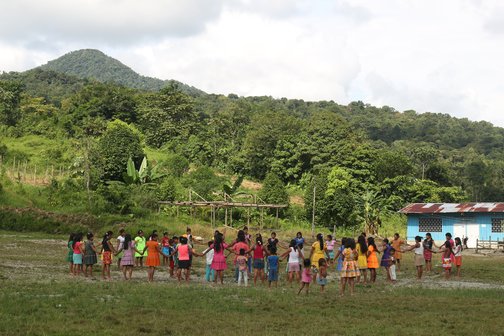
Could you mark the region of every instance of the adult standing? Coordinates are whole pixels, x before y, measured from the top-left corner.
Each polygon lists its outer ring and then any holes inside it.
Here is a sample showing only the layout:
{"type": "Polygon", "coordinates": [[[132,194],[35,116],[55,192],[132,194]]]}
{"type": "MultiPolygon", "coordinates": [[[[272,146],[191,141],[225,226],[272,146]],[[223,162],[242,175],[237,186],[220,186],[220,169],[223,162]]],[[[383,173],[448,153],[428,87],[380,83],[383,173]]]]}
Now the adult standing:
{"type": "MultiPolygon", "coordinates": [[[[246,251],[248,251],[250,248],[246,241],[246,237],[245,232],[244,230],[239,230],[237,234],[237,237],[235,241],[230,246],[232,249],[235,256],[234,259],[233,263],[235,268],[235,282],[238,282],[239,272],[239,266],[237,263],[238,256],[240,255],[240,250],[243,249],[246,251]]],[[[247,252],[246,254],[248,256],[247,252]]]]}

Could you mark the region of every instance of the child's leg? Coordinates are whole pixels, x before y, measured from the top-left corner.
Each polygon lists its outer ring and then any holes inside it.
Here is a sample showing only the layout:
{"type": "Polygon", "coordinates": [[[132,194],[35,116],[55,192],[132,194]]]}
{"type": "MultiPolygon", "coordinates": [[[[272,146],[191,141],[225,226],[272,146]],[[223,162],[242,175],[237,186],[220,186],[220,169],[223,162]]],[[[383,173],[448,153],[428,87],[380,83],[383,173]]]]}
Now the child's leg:
{"type": "Polygon", "coordinates": [[[237,285],[241,285],[243,277],[243,273],[244,273],[243,271],[239,271],[238,279],[237,283],[239,284],[237,285]]]}
{"type": "Polygon", "coordinates": [[[396,259],[396,264],[397,270],[399,273],[400,269],[400,259],[396,259]]]}
{"type": "Polygon", "coordinates": [[[186,282],[189,282],[190,278],[190,267],[186,269],[185,272],[185,278],[186,282]]]}
{"type": "Polygon", "coordinates": [[[368,283],[367,282],[367,269],[366,269],[362,270],[362,271],[364,275],[364,284],[368,283]]]}
{"type": "Polygon", "coordinates": [[[248,286],[248,272],[246,271],[242,272],[244,273],[243,275],[245,286],[248,286]]]}
{"type": "Polygon", "coordinates": [[[300,290],[299,288],[298,295],[299,295],[305,286],[305,284],[303,281],[301,284],[300,290]]]}
{"type": "Polygon", "coordinates": [[[348,281],[349,281],[350,295],[353,295],[354,291],[354,278],[349,278],[348,281]]]}
{"type": "Polygon", "coordinates": [[[326,286],[322,285],[321,286],[321,292],[324,292],[324,287],[326,286]]]}
{"type": "Polygon", "coordinates": [[[308,282],[306,285],[306,294],[310,293],[309,292],[309,288],[310,284],[308,282]]]}
{"type": "Polygon", "coordinates": [[[342,277],[341,281],[340,290],[340,296],[343,296],[345,289],[347,281],[347,278],[346,277],[342,277]]]}
{"type": "Polygon", "coordinates": [[[387,281],[389,282],[391,281],[390,272],[389,266],[386,266],[385,269],[386,269],[387,281]]]}
{"type": "Polygon", "coordinates": [[[89,272],[89,276],[92,277],[93,277],[93,265],[89,265],[90,271],[89,272]]]}
{"type": "Polygon", "coordinates": [[[127,275],[128,270],[129,272],[129,267],[131,266],[124,266],[122,270],[123,275],[125,280],[128,280],[127,275]]]}
{"type": "Polygon", "coordinates": [[[417,278],[420,280],[422,278],[423,272],[423,266],[418,266],[417,269],[417,278]]]}
{"type": "Polygon", "coordinates": [[[455,266],[457,267],[457,273],[456,275],[459,279],[460,276],[461,266],[459,265],[455,266]]]}

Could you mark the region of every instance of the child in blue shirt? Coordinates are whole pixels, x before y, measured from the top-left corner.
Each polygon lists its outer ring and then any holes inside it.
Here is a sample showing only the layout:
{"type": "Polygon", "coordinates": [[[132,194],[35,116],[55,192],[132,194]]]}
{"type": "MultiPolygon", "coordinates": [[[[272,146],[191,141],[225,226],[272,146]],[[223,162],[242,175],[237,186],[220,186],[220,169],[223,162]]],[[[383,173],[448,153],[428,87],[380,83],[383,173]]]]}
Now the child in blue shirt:
{"type": "Polygon", "coordinates": [[[274,281],[274,286],[277,287],[278,279],[279,262],[279,258],[277,255],[277,251],[276,247],[271,246],[269,250],[269,256],[267,257],[269,268],[268,279],[268,283],[269,283],[268,287],[271,288],[272,281],[273,283],[274,281]]]}

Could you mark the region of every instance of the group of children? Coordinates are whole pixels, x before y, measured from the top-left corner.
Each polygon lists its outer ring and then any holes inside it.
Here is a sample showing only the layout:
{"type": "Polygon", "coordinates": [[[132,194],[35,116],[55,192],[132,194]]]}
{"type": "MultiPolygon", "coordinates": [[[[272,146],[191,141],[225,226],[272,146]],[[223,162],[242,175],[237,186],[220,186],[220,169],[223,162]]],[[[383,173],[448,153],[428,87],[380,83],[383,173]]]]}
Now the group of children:
{"type": "Polygon", "coordinates": [[[429,232],[422,242],[422,237],[416,236],[414,245],[407,245],[396,232],[391,243],[385,237],[379,250],[373,237],[367,237],[364,232],[355,240],[351,238],[342,238],[340,247],[336,249],[337,241],[329,234],[325,240],[322,234],[318,234],[306,258],[304,252],[305,240],[300,231],[287,245],[279,242],[274,231],[265,243],[260,233],[256,234],[254,240],[245,226],[230,243],[225,243],[225,232],[215,231],[213,239],[207,242],[205,249],[200,253],[193,248],[195,243],[189,227],[184,235],[169,237],[166,231],[160,241],[155,230],[147,239],[141,229],[134,238],[122,228],[114,245],[112,242],[113,232],[107,231],[100,243],[95,244],[93,233],[88,233],[83,243],[83,233],[71,234],[68,243],[68,259],[71,274],[93,277],[93,267],[98,261],[98,254],[102,262],[102,279],[111,280],[110,269],[113,257],[117,258],[117,265],[122,271],[125,280],[130,280],[135,265],[141,267],[145,264],[148,268],[148,281],[153,282],[156,268],[162,265],[167,268],[170,276],[189,283],[193,257],[205,257],[205,280],[223,283],[224,271],[228,268],[227,261],[230,254],[234,268],[234,281],[247,287],[249,277],[253,277],[254,286],[259,279],[263,284],[268,279],[268,287],[277,286],[280,263],[287,259],[286,272],[289,286],[296,282],[300,284],[298,294],[304,291],[308,294],[311,282],[318,284],[322,292],[327,284],[328,267],[335,264],[340,276],[340,295],[344,294],[347,287],[352,295],[356,281],[366,283],[368,270],[370,283],[376,282],[376,271],[381,265],[386,271],[387,281],[396,282],[396,267],[399,272],[403,252],[414,251],[418,280],[422,277],[424,263],[428,272],[432,270],[432,253],[442,253],[446,279],[450,277],[452,264],[456,264],[458,277],[460,276],[461,256],[462,247],[460,238],[451,239],[451,234],[446,233],[447,241],[435,251],[436,246],[429,232]],[[286,251],[278,255],[280,247],[286,251]],[[378,253],[382,254],[380,264],[378,260],[378,253]]]}

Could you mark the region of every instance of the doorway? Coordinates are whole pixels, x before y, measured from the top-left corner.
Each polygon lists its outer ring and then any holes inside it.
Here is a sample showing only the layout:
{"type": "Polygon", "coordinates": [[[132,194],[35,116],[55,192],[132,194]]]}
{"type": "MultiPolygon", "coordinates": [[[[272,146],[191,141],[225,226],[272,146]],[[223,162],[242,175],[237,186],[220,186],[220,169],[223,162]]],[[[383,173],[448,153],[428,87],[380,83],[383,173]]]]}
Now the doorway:
{"type": "Polygon", "coordinates": [[[468,238],[467,245],[470,248],[475,248],[477,239],[479,239],[479,226],[480,225],[476,224],[456,223],[458,224],[454,224],[454,228],[453,237],[460,237],[463,242],[463,239],[467,237],[468,238]]]}

